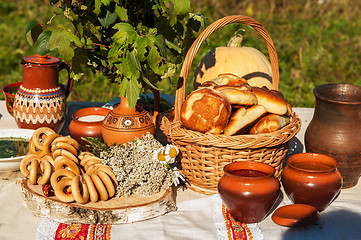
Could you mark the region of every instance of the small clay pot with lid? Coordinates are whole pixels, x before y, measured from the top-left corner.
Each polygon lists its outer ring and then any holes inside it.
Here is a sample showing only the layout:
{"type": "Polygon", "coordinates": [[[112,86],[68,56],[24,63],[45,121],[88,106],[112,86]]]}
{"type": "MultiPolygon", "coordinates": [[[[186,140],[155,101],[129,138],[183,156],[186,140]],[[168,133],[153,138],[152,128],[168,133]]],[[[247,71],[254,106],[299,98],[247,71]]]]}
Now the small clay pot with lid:
{"type": "Polygon", "coordinates": [[[280,193],[280,182],[274,177],[275,169],[271,166],[267,164],[258,162],[235,162],[226,165],[224,168],[224,174],[221,178],[218,184],[218,191],[221,198],[226,207],[232,215],[234,219],[243,223],[256,223],[262,221],[267,215],[275,203],[280,193]]]}
{"type": "Polygon", "coordinates": [[[320,212],[326,209],[340,192],[342,185],[342,178],[340,173],[337,168],[337,161],[331,157],[322,154],[314,153],[297,153],[299,154],[292,155],[288,158],[286,167],[284,169],[282,175],[282,182],[285,192],[292,201],[296,204],[305,204],[313,206],[320,212]]]}

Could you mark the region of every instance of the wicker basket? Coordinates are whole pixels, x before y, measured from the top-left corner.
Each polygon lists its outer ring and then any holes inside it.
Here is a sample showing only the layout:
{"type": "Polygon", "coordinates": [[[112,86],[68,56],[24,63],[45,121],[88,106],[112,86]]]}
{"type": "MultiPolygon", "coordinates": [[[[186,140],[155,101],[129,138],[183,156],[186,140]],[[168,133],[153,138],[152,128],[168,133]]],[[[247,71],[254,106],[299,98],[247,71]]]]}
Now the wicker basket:
{"type": "Polygon", "coordinates": [[[172,123],[167,117],[163,117],[160,128],[165,134],[171,142],[179,148],[181,153],[181,163],[182,171],[187,179],[187,184],[190,189],[205,194],[212,194],[217,192],[218,181],[223,176],[223,168],[226,164],[237,161],[254,161],[266,163],[274,167],[276,171],[275,176],[279,177],[282,171],[282,162],[288,148],[288,142],[300,129],[300,118],[293,112],[290,124],[279,130],[271,133],[255,135],[238,135],[232,136],[209,134],[205,134],[185,128],[180,121],[180,112],[181,106],[185,99],[185,86],[190,67],[195,56],[201,45],[213,32],[226,25],[233,23],[237,23],[248,24],[261,35],[267,45],[272,69],[272,76],[274,89],[278,89],[279,79],[279,75],[277,54],[271,38],[262,25],[251,18],[239,15],[235,15],[222,18],[207,27],[194,42],[187,54],[181,71],[176,93],[175,106],[175,115],[172,123]]]}

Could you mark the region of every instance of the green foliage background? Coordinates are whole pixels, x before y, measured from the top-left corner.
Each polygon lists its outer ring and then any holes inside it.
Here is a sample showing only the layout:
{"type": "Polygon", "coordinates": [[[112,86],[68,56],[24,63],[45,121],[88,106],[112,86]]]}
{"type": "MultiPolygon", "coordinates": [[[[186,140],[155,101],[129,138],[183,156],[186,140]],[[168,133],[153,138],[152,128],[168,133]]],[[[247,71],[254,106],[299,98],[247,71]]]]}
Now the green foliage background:
{"type": "MultiPolygon", "coordinates": [[[[361,5],[351,0],[303,0],[297,1],[275,0],[268,1],[264,0],[257,1],[247,0],[239,1],[221,0],[191,0],[191,12],[201,12],[207,19],[208,24],[222,17],[234,14],[250,16],[262,24],[270,34],[275,44],[279,59],[280,71],[280,90],[294,107],[314,107],[313,88],[318,85],[328,83],[346,83],[361,85],[361,17],[361,5]]],[[[15,1],[0,0],[0,86],[22,80],[21,57],[28,55],[35,54],[35,48],[28,45],[25,38],[25,31],[27,24],[33,20],[46,23],[53,14],[49,11],[48,0],[19,0],[15,1]]],[[[94,75],[89,71],[83,79],[75,83],[73,90],[69,97],[68,101],[108,101],[118,94],[117,84],[112,84],[100,73],[94,75]]],[[[218,46],[224,46],[235,31],[241,28],[245,30],[244,45],[255,47],[267,55],[267,49],[262,39],[250,28],[244,25],[232,24],[221,29],[214,33],[201,48],[192,66],[187,87],[187,93],[192,90],[192,73],[198,61],[210,50],[218,46]]],[[[174,94],[177,78],[169,80],[166,79],[159,83],[159,87],[162,93],[174,94]]],[[[60,77],[64,82],[66,78],[65,72],[60,77]]],[[[5,98],[1,95],[1,99],[5,98]]]]}

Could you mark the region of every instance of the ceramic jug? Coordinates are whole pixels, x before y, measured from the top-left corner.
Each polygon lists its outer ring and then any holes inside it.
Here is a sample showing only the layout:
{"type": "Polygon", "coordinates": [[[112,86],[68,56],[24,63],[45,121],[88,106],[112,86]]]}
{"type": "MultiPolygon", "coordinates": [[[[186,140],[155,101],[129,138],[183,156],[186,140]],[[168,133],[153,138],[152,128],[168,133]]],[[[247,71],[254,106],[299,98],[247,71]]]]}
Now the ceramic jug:
{"type": "Polygon", "coordinates": [[[19,128],[36,129],[40,127],[48,127],[59,133],[61,130],[65,122],[67,113],[67,105],[66,100],[73,86],[73,79],[70,78],[69,72],[70,68],[67,63],[58,58],[50,56],[31,55],[23,58],[20,65],[23,67],[23,80],[15,96],[13,108],[13,115],[19,128]],[[64,69],[68,70],[68,81],[66,86],[59,84],[59,72],[64,69]]]}
{"type": "Polygon", "coordinates": [[[316,87],[313,92],[316,100],[315,111],[312,119],[305,133],[305,144],[307,152],[318,153],[324,154],[332,157],[338,161],[338,168],[343,178],[343,188],[348,188],[356,185],[361,173],[361,86],[346,84],[326,84],[316,87]]]}

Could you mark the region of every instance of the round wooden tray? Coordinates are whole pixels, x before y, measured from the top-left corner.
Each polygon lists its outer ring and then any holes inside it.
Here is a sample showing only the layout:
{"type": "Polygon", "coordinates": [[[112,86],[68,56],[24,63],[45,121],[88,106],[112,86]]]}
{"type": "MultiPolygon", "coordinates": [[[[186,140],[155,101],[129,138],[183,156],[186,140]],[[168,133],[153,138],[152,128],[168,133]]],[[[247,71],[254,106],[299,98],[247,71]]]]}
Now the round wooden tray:
{"type": "Polygon", "coordinates": [[[107,201],[101,201],[94,203],[81,204],[75,203],[65,203],[60,201],[55,197],[48,197],[44,196],[40,185],[30,185],[27,180],[23,179],[21,182],[24,205],[33,212],[34,215],[38,217],[46,218],[68,224],[72,223],[93,224],[117,224],[128,223],[146,220],[152,218],[177,210],[175,198],[171,188],[151,196],[134,195],[130,197],[112,198],[107,201]]]}

